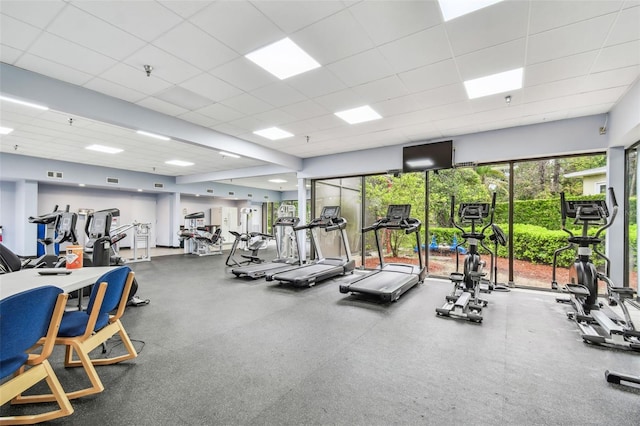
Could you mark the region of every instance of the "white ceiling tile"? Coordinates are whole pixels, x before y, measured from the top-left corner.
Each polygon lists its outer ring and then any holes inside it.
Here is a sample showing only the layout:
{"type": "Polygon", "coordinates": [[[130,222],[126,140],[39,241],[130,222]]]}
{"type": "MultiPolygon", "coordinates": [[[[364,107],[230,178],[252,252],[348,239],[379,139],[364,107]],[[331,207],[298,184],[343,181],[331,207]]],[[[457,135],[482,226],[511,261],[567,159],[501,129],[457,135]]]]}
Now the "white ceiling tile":
{"type": "Polygon", "coordinates": [[[155,95],[155,97],[180,107],[180,113],[182,113],[186,110],[195,110],[213,103],[214,101],[199,94],[178,86],[173,86],[155,95]]]}
{"type": "Polygon", "coordinates": [[[463,120],[472,113],[470,101],[465,101],[437,107],[424,110],[425,117],[432,121],[440,120],[448,118],[452,118],[457,117],[458,120],[463,120]]]}
{"type": "Polygon", "coordinates": [[[270,19],[270,20],[285,32],[291,33],[320,20],[343,9],[344,5],[341,1],[327,0],[309,0],[297,2],[293,1],[252,1],[251,3],[270,19]]]}
{"type": "Polygon", "coordinates": [[[640,6],[622,10],[615,23],[613,28],[609,34],[606,41],[605,46],[610,46],[631,41],[640,39],[640,6]]]}
{"type": "Polygon", "coordinates": [[[447,59],[452,57],[452,54],[447,37],[444,25],[439,25],[391,42],[378,47],[379,51],[383,54],[396,72],[402,72],[447,59]]]}
{"type": "Polygon", "coordinates": [[[636,65],[640,65],[640,40],[603,48],[602,49],[591,71],[593,72],[597,72],[636,65]]]}
{"type": "MultiPolygon", "coordinates": [[[[0,10],[3,15],[7,15],[40,28],[46,27],[53,19],[65,6],[66,2],[59,0],[23,1],[25,0],[2,0],[0,10]]],[[[2,23],[4,26],[5,22],[3,19],[2,23]]]]}
{"type": "Polygon", "coordinates": [[[134,103],[146,97],[147,95],[131,88],[100,78],[95,78],[84,84],[84,87],[99,92],[134,103]]]}
{"type": "MultiPolygon", "coordinates": [[[[23,54],[23,51],[8,46],[0,43],[0,62],[10,64],[14,64],[17,59],[23,54]]],[[[0,39],[1,41],[1,36],[0,39]]]]}
{"type": "Polygon", "coordinates": [[[528,23],[528,14],[529,2],[521,1],[509,1],[499,3],[445,23],[454,55],[462,55],[477,50],[525,37],[528,23]]]}
{"type": "Polygon", "coordinates": [[[171,10],[175,13],[185,18],[190,17],[209,4],[209,1],[197,0],[159,0],[159,3],[171,10]]]}
{"type": "Polygon", "coordinates": [[[242,91],[212,75],[207,73],[203,73],[186,81],[181,83],[180,86],[202,95],[215,101],[220,101],[240,94],[242,91]]]}
{"type": "Polygon", "coordinates": [[[210,73],[237,88],[247,92],[266,85],[279,81],[276,77],[256,65],[244,57],[241,57],[237,59],[211,70],[210,73]]]}
{"type": "Polygon", "coordinates": [[[523,102],[526,103],[535,102],[543,100],[566,96],[579,91],[583,88],[586,76],[582,76],[568,79],[555,81],[530,87],[523,88],[523,102]]]}
{"type": "Polygon", "coordinates": [[[526,44],[526,39],[522,38],[457,57],[456,60],[462,80],[468,80],[514,69],[524,67],[526,44]]]}
{"type": "Polygon", "coordinates": [[[333,114],[329,114],[317,117],[316,117],[298,122],[302,125],[307,126],[312,129],[323,130],[331,129],[340,128],[344,127],[345,122],[333,114]]]}
{"type": "Polygon", "coordinates": [[[463,84],[457,83],[416,93],[410,96],[420,108],[432,108],[438,106],[455,103],[466,101],[468,99],[463,84]]]}
{"type": "Polygon", "coordinates": [[[217,120],[221,122],[227,122],[241,118],[243,114],[233,109],[221,104],[213,104],[198,110],[196,112],[205,116],[210,117],[217,120]]]}
{"type": "Polygon", "coordinates": [[[616,14],[610,14],[604,16],[580,22],[537,34],[529,37],[527,53],[527,64],[533,64],[598,49],[603,45],[610,27],[615,19],[616,14]]]}
{"type": "Polygon", "coordinates": [[[580,0],[573,0],[571,1],[534,1],[530,2],[531,6],[530,19],[530,34],[534,34],[599,16],[618,11],[623,1],[606,0],[608,1],[580,0]]]}
{"type": "Polygon", "coordinates": [[[200,74],[201,70],[188,64],[184,61],[152,45],[147,45],[122,61],[135,68],[139,69],[141,74],[145,74],[144,67],[145,63],[154,67],[150,75],[159,77],[171,83],[176,84],[183,82],[200,74]]]}
{"type": "Polygon", "coordinates": [[[390,117],[403,114],[415,110],[419,108],[412,96],[404,96],[377,102],[370,106],[383,117],[390,117]]]}
{"type": "Polygon", "coordinates": [[[219,132],[224,134],[236,136],[240,134],[245,132],[245,130],[232,125],[228,123],[221,123],[213,126],[213,129],[219,132]]]}
{"type": "Polygon", "coordinates": [[[359,52],[371,49],[374,45],[370,38],[360,30],[360,25],[353,17],[348,10],[344,10],[311,25],[291,35],[290,38],[311,56],[323,66],[359,52]]]}
{"type": "Polygon", "coordinates": [[[295,89],[291,87],[283,82],[278,82],[276,83],[262,87],[253,91],[252,94],[266,102],[277,107],[281,107],[287,105],[303,101],[306,97],[295,89]]]}
{"type": "Polygon", "coordinates": [[[308,97],[312,98],[324,95],[341,90],[346,88],[346,85],[335,76],[330,70],[325,67],[321,67],[292,77],[286,80],[286,82],[289,86],[293,87],[308,97]]]}
{"type": "Polygon", "coordinates": [[[586,77],[584,83],[583,90],[588,91],[598,90],[622,86],[631,86],[640,74],[640,65],[635,65],[633,66],[595,73],[593,73],[586,77]]]}
{"type": "Polygon", "coordinates": [[[177,117],[187,121],[191,123],[197,124],[204,127],[212,127],[219,123],[219,121],[209,117],[205,117],[205,116],[196,112],[188,111],[183,114],[178,115],[177,117]]]}
{"type": "Polygon", "coordinates": [[[148,97],[136,103],[146,108],[156,111],[172,116],[180,115],[188,111],[187,109],[157,98],[148,97]]]}
{"type": "Polygon", "coordinates": [[[101,1],[74,1],[73,5],[122,29],[148,42],[152,41],[169,30],[180,22],[181,18],[171,11],[155,1],[116,1],[105,0],[101,1]]]}
{"type": "Polygon", "coordinates": [[[237,111],[239,111],[247,115],[251,115],[267,111],[273,108],[272,105],[247,93],[242,94],[231,98],[224,99],[221,103],[237,111]]]}
{"type": "Polygon", "coordinates": [[[20,50],[26,50],[36,39],[42,32],[41,30],[28,24],[4,15],[0,14],[0,40],[2,44],[20,50]]]}
{"type": "Polygon", "coordinates": [[[47,31],[61,37],[118,60],[122,60],[137,50],[144,46],[145,43],[141,40],[112,25],[81,10],[74,7],[67,7],[59,14],[47,28],[47,31]]]}
{"type": "Polygon", "coordinates": [[[330,113],[327,109],[321,106],[317,103],[311,100],[306,100],[301,102],[285,106],[279,109],[289,114],[299,120],[306,119],[323,115],[330,113]]]}
{"type": "Polygon", "coordinates": [[[327,109],[332,112],[336,112],[351,108],[362,106],[366,103],[363,97],[355,92],[353,89],[347,89],[336,92],[315,98],[316,102],[327,109]]]}
{"type": "Polygon", "coordinates": [[[268,127],[274,126],[278,126],[284,130],[290,131],[285,123],[288,123],[296,121],[296,118],[292,115],[280,109],[274,109],[256,114],[253,117],[262,122],[267,123],[268,127]]]}
{"type": "Polygon", "coordinates": [[[121,63],[120,63],[100,75],[101,78],[103,79],[148,95],[153,95],[171,86],[172,84],[152,74],[149,78],[142,69],[121,63]]]}
{"type": "Polygon", "coordinates": [[[446,60],[441,62],[416,69],[399,74],[399,76],[410,92],[418,92],[459,82],[458,71],[454,60],[446,60]]]}
{"type": "Polygon", "coordinates": [[[441,19],[439,8],[436,2],[414,1],[403,1],[399,2],[387,1],[363,1],[350,8],[351,12],[376,44],[382,44],[411,34],[440,23],[441,19]]]}
{"type": "Polygon", "coordinates": [[[348,57],[327,66],[334,74],[348,86],[351,87],[386,77],[395,73],[389,63],[380,53],[377,49],[372,49],[367,51],[348,57]]]}
{"type": "Polygon", "coordinates": [[[242,55],[246,55],[254,50],[279,40],[285,37],[285,33],[278,28],[249,2],[223,1],[213,3],[191,18],[191,22],[210,34],[223,43],[242,55]]]}
{"type": "Polygon", "coordinates": [[[52,61],[28,54],[23,54],[15,64],[16,66],[60,80],[77,85],[83,85],[93,77],[90,74],[70,68],[64,65],[53,62],[52,61]]]}
{"type": "Polygon", "coordinates": [[[395,75],[353,87],[353,91],[360,95],[365,102],[369,104],[389,99],[405,96],[408,92],[401,80],[395,75]]]}
{"type": "Polygon", "coordinates": [[[31,47],[29,52],[42,58],[48,59],[53,62],[60,63],[77,70],[91,74],[99,74],[116,63],[114,60],[106,56],[49,33],[43,33],[35,42],[31,47]]]}
{"type": "Polygon", "coordinates": [[[580,54],[565,57],[549,61],[527,66],[524,71],[524,87],[533,86],[558,80],[562,80],[573,77],[584,75],[590,70],[598,54],[597,50],[580,54]]]}
{"type": "Polygon", "coordinates": [[[181,59],[203,70],[208,70],[234,59],[237,55],[234,51],[217,40],[201,29],[188,22],[184,22],[171,30],[154,41],[153,45],[168,52],[181,59]]]}

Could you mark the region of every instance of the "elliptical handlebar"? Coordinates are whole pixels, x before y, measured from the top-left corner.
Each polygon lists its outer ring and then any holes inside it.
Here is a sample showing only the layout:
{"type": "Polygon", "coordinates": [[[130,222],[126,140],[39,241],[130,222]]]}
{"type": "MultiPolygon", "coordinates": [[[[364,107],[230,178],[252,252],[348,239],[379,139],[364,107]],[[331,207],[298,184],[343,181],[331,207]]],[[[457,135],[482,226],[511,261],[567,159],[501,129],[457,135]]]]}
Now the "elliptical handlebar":
{"type": "Polygon", "coordinates": [[[492,199],[490,211],[490,219],[486,225],[481,229],[481,234],[485,235],[484,234],[485,230],[491,226],[494,222],[494,218],[495,208],[497,197],[497,193],[493,191],[492,198],[492,199]]]}
{"type": "Polygon", "coordinates": [[[614,191],[612,187],[609,187],[608,190],[611,200],[612,206],[612,210],[611,214],[609,218],[604,225],[596,231],[595,238],[598,238],[601,233],[612,225],[614,221],[618,211],[618,206],[614,191]]]}
{"type": "Polygon", "coordinates": [[[450,220],[452,225],[459,230],[464,233],[465,231],[462,227],[455,222],[455,195],[451,195],[451,199],[450,220]]]}

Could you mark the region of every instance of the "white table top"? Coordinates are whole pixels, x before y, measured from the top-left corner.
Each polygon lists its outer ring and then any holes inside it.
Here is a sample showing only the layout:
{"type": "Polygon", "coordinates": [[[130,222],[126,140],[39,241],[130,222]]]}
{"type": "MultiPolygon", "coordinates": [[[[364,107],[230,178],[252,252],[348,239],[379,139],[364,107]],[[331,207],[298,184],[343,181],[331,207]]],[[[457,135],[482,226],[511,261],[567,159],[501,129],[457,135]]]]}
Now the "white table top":
{"type": "Polygon", "coordinates": [[[0,300],[25,290],[47,285],[52,285],[60,288],[66,293],[80,289],[92,284],[103,274],[118,267],[116,266],[110,266],[106,267],[85,267],[78,269],[67,270],[63,268],[31,268],[0,275],[0,300]],[[41,275],[38,273],[45,271],[70,271],[70,275],[41,275]]]}

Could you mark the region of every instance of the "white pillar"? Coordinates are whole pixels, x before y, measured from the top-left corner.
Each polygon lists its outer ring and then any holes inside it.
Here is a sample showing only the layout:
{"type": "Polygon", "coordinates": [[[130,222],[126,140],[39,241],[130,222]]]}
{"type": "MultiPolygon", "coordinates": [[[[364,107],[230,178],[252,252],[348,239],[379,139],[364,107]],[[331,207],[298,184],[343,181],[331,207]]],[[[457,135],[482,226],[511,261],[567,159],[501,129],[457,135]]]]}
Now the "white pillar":
{"type": "MultiPolygon", "coordinates": [[[[303,178],[298,178],[298,216],[300,220],[299,224],[301,225],[306,224],[306,214],[307,208],[306,204],[307,200],[307,195],[305,179],[303,178]]],[[[306,232],[298,232],[298,243],[300,259],[306,259],[306,232]]]]}
{"type": "MultiPolygon", "coordinates": [[[[624,172],[625,168],[625,152],[624,147],[612,147],[608,149],[607,162],[607,170],[608,186],[613,187],[618,203],[618,211],[617,216],[613,224],[606,232],[606,253],[611,261],[611,279],[615,285],[622,286],[624,281],[624,254],[625,250],[624,243],[625,194],[624,192],[626,176],[624,172]]],[[[611,206],[611,200],[608,200],[608,205],[611,206]]]]}
{"type": "Polygon", "coordinates": [[[16,182],[15,210],[14,223],[16,237],[14,247],[17,254],[23,256],[36,256],[37,252],[37,225],[28,222],[28,217],[38,215],[38,182],[22,180],[16,182]]]}

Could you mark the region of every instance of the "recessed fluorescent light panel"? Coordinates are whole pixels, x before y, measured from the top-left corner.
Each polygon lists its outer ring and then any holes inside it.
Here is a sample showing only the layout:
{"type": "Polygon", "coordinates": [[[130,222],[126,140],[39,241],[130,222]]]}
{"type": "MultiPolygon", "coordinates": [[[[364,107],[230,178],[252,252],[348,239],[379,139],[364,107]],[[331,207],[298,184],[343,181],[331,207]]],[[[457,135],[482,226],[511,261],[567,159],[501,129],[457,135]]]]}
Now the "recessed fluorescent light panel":
{"type": "Polygon", "coordinates": [[[283,179],[270,179],[269,182],[276,183],[286,183],[287,181],[283,179]]]}
{"type": "Polygon", "coordinates": [[[512,70],[471,80],[465,81],[464,84],[469,99],[477,98],[505,92],[522,88],[523,80],[523,68],[520,68],[512,70]]]}
{"type": "Polygon", "coordinates": [[[116,148],[100,145],[95,144],[93,145],[87,146],[86,149],[99,152],[111,154],[115,154],[119,153],[123,151],[122,149],[116,148]]]}
{"type": "Polygon", "coordinates": [[[166,164],[184,167],[188,166],[192,166],[195,164],[190,162],[179,160],[171,160],[165,162],[166,164]]]}
{"type": "Polygon", "coordinates": [[[504,0],[439,0],[440,7],[444,21],[449,21],[461,16],[468,14],[502,1],[504,0]]]}
{"type": "Polygon", "coordinates": [[[12,133],[14,129],[0,126],[0,135],[6,135],[12,133]]]}
{"type": "Polygon", "coordinates": [[[284,130],[280,129],[276,127],[272,127],[270,128],[264,129],[253,132],[255,134],[266,138],[272,140],[277,140],[294,136],[294,135],[284,130]]]}
{"type": "Polygon", "coordinates": [[[245,56],[245,57],[264,69],[282,80],[301,73],[320,67],[320,64],[316,61],[292,41],[288,37],[250,53],[245,56]]]}
{"type": "Polygon", "coordinates": [[[367,105],[360,107],[335,113],[334,114],[350,124],[355,124],[374,120],[382,118],[380,115],[369,106],[367,105]]]}
{"type": "Polygon", "coordinates": [[[135,133],[146,136],[161,140],[168,141],[170,140],[170,138],[165,136],[159,135],[152,133],[144,131],[139,130],[135,133]]]}
{"type": "Polygon", "coordinates": [[[48,107],[28,102],[23,101],[2,95],[0,95],[0,100],[1,100],[21,105],[45,111],[49,109],[48,107]]]}
{"type": "Polygon", "coordinates": [[[219,154],[225,157],[238,158],[240,158],[240,156],[235,154],[230,153],[222,151],[220,151],[219,154]]]}

